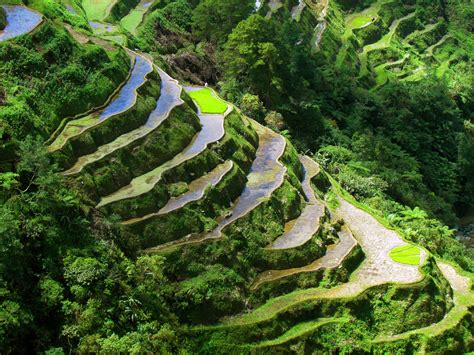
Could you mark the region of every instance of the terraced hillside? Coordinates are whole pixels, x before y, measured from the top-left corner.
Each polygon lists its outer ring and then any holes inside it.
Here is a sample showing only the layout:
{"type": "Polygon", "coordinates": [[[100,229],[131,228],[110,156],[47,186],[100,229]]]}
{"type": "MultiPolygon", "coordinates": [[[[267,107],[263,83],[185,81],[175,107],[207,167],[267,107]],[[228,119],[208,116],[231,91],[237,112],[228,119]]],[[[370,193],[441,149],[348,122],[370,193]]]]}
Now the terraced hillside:
{"type": "MultiPolygon", "coordinates": [[[[65,286],[55,281],[54,273],[38,281],[41,297],[51,310],[61,303],[64,313],[50,322],[76,319],[75,325],[61,325],[59,332],[77,352],[182,352],[211,353],[414,352],[465,352],[474,350],[474,277],[428,242],[411,238],[416,231],[400,228],[392,216],[382,215],[354,197],[331,175],[335,169],[319,154],[297,148],[286,130],[278,128],[278,115],[263,117],[243,98],[238,105],[224,99],[215,88],[175,79],[172,73],[183,73],[173,66],[173,53],[165,55],[145,41],[150,21],[173,18],[159,1],[70,1],[60,4],[52,16],[51,9],[32,0],[29,8],[21,4],[4,5],[6,25],[0,32],[0,61],[5,59],[2,46],[40,48],[45,52],[52,45],[37,32],[48,31],[70,45],[76,55],[102,75],[86,84],[97,88],[110,78],[100,97],[78,93],[81,112],[58,111],[42,131],[48,158],[55,163],[55,179],[60,179],[71,195],[65,200],[85,217],[77,221],[67,214],[60,219],[68,228],[67,238],[80,239],[82,229],[90,226],[97,231],[92,240],[86,237],[64,254],[65,286]],[[96,243],[90,256],[80,244],[96,243]],[[118,64],[103,69],[98,62],[102,59],[118,64]],[[99,289],[99,298],[92,300],[90,285],[99,289]],[[109,300],[116,297],[118,313],[112,315],[115,304],[109,300]],[[85,50],[94,51],[86,58],[85,50]]],[[[421,80],[429,68],[436,67],[438,76],[450,68],[442,67],[458,59],[459,51],[450,49],[456,39],[449,35],[444,19],[422,17],[411,5],[395,7],[390,0],[371,2],[370,7],[346,15],[340,5],[325,1],[272,1],[262,2],[256,10],[271,19],[286,13],[306,31],[315,57],[343,67],[356,53],[358,77],[371,87],[384,85],[391,80],[421,80]]],[[[55,52],[44,56],[45,70],[66,70],[53,57],[55,52]]],[[[154,26],[161,36],[179,37],[170,30],[154,26]]],[[[20,193],[26,194],[39,170],[32,170],[30,185],[20,193]]],[[[50,229],[51,245],[60,243],[50,229]]],[[[28,239],[42,234],[31,228],[28,239]]],[[[57,90],[68,91],[58,78],[57,90]]],[[[15,96],[15,88],[10,88],[7,100],[15,96]]],[[[24,107],[34,109],[28,97],[24,107]]],[[[273,54],[270,44],[261,49],[273,54]]],[[[16,129],[14,117],[8,121],[16,129]]],[[[6,175],[0,181],[6,186],[6,175]]]]}
{"type": "Polygon", "coordinates": [[[450,25],[445,14],[434,3],[430,12],[419,11],[415,4],[409,2],[402,5],[399,1],[382,0],[373,2],[371,6],[359,12],[350,13],[346,17],[346,30],[343,36],[344,45],[340,49],[338,56],[338,65],[342,66],[346,61],[347,46],[350,41],[355,41],[362,49],[358,54],[360,65],[359,76],[367,79],[377,86],[383,85],[390,79],[394,78],[411,81],[418,80],[433,71],[438,77],[442,77],[448,68],[450,63],[466,53],[460,48],[454,50],[447,40],[456,41],[455,37],[450,33],[450,25]],[[433,56],[433,49],[438,53],[433,56]]]}

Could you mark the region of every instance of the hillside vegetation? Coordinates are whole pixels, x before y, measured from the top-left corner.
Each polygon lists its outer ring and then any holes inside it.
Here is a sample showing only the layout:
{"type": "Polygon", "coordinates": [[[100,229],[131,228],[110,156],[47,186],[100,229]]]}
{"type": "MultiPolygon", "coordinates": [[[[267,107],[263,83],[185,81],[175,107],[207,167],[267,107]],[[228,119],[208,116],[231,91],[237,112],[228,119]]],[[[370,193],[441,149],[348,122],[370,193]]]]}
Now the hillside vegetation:
{"type": "Polygon", "coordinates": [[[474,204],[474,71],[473,2],[452,0],[276,0],[256,2],[249,0],[0,0],[0,261],[0,353],[7,353],[334,353],[466,353],[474,351],[474,250],[456,240],[454,228],[474,204]]]}

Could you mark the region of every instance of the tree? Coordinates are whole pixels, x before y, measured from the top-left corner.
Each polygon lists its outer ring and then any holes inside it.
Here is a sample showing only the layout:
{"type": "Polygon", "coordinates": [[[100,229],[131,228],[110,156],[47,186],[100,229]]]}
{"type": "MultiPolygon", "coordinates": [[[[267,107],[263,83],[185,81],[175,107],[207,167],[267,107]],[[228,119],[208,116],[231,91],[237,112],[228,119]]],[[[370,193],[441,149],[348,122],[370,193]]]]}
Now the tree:
{"type": "Polygon", "coordinates": [[[227,37],[234,27],[242,20],[252,13],[254,6],[254,1],[250,0],[202,0],[193,12],[193,29],[196,35],[201,39],[210,41],[214,43],[222,43],[226,41],[227,37]]]}
{"type": "Polygon", "coordinates": [[[230,79],[234,78],[250,88],[250,91],[255,93],[259,96],[264,99],[265,104],[269,107],[272,90],[280,90],[282,86],[282,81],[278,74],[278,67],[282,62],[276,40],[277,32],[275,25],[268,21],[258,14],[254,14],[245,20],[239,23],[229,36],[229,40],[225,43],[221,62],[224,69],[225,76],[230,79]]]}
{"type": "Polygon", "coordinates": [[[239,106],[244,114],[257,120],[261,119],[264,113],[263,105],[258,96],[247,93],[241,97],[239,106]]]}

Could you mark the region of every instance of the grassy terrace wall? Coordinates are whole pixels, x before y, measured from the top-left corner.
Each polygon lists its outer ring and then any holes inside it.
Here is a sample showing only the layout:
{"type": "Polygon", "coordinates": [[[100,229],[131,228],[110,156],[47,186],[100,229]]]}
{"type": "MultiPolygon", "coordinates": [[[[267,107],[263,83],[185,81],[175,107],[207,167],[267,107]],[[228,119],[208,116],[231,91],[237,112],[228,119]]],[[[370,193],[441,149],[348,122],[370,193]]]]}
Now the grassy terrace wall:
{"type": "MultiPolygon", "coordinates": [[[[289,268],[302,267],[323,256],[325,253],[327,245],[328,245],[336,241],[336,239],[330,232],[331,227],[329,225],[325,226],[322,226],[318,232],[314,234],[312,238],[302,245],[294,248],[286,249],[262,249],[258,260],[255,260],[255,266],[259,269],[263,270],[276,269],[285,269],[289,268]]],[[[326,220],[326,215],[322,221],[326,220]]]]}
{"type": "Polygon", "coordinates": [[[426,346],[426,353],[435,353],[442,349],[447,352],[458,353],[467,353],[473,350],[474,338],[474,307],[471,307],[466,315],[458,325],[436,337],[428,339],[426,346]]]}
{"type": "Polygon", "coordinates": [[[196,133],[200,129],[199,120],[192,110],[186,105],[181,105],[172,110],[169,117],[163,122],[161,126],[151,132],[144,137],[137,140],[99,160],[86,166],[83,172],[77,179],[78,181],[85,180],[93,183],[96,189],[93,195],[98,196],[104,196],[113,192],[130,183],[132,179],[154,169],[156,167],[171,159],[185,148],[191,141],[196,133]]]}
{"type": "Polygon", "coordinates": [[[147,80],[137,91],[138,95],[135,105],[126,111],[120,114],[111,117],[94,127],[77,136],[70,138],[61,150],[57,151],[52,154],[55,160],[62,168],[66,169],[72,166],[78,157],[94,152],[102,145],[109,143],[122,134],[126,133],[145,124],[150,114],[156,106],[156,101],[160,93],[160,84],[159,75],[154,71],[147,76],[147,80]]]}
{"type": "MultiPolygon", "coordinates": [[[[167,260],[173,260],[173,263],[165,263],[165,272],[170,275],[171,279],[186,279],[181,283],[176,284],[179,301],[174,302],[182,307],[177,312],[185,322],[215,322],[221,316],[238,312],[242,309],[249,286],[256,275],[264,269],[257,264],[264,259],[265,247],[283,233],[285,223],[299,216],[305,204],[304,199],[300,192],[300,184],[298,179],[296,187],[291,184],[290,170],[297,169],[299,165],[289,168],[289,172],[281,186],[267,200],[244,216],[223,230],[223,239],[182,246],[164,253],[167,260]],[[194,300],[192,294],[184,291],[193,285],[197,288],[211,268],[222,268],[223,272],[234,275],[229,283],[229,290],[235,287],[235,291],[226,291],[226,294],[233,295],[235,303],[230,302],[228,308],[218,301],[202,302],[198,300],[194,300]]],[[[285,153],[289,156],[280,161],[297,161],[297,156],[293,154],[293,147],[289,146],[285,153]]],[[[206,229],[211,231],[214,226],[214,216],[208,215],[204,217],[209,221],[206,229]]],[[[209,203],[217,203],[222,209],[220,193],[215,194],[216,200],[209,203]]],[[[200,208],[196,207],[192,209],[194,214],[199,216],[206,203],[200,208]]]]}
{"type": "Polygon", "coordinates": [[[441,20],[434,29],[428,32],[421,34],[416,33],[412,36],[408,36],[408,43],[412,45],[416,48],[418,52],[422,53],[429,47],[437,43],[447,32],[447,24],[441,20]]]}
{"type": "MultiPolygon", "coordinates": [[[[283,233],[284,224],[288,221],[293,219],[299,216],[305,204],[304,198],[300,192],[301,186],[298,179],[290,179],[292,167],[288,167],[288,172],[283,183],[272,195],[269,199],[243,217],[224,229],[223,234],[227,237],[216,242],[221,246],[226,245],[230,240],[243,242],[256,243],[255,248],[250,246],[246,252],[250,259],[255,261],[262,259],[263,248],[267,246],[276,238],[283,233]],[[256,253],[256,256],[251,256],[252,253],[256,253]]],[[[200,245],[183,246],[182,250],[189,249],[196,250],[199,255],[205,255],[211,260],[216,256],[212,256],[211,250],[203,251],[214,242],[205,242],[200,245]]],[[[289,155],[287,158],[283,157],[281,161],[289,160],[296,161],[297,157],[293,147],[291,145],[287,147],[284,156],[289,155]],[[294,152],[294,156],[290,157],[294,152]]]]}
{"type": "Polygon", "coordinates": [[[263,270],[255,268],[254,263],[260,259],[264,247],[272,240],[283,232],[284,222],[297,217],[304,204],[303,199],[296,189],[286,180],[282,186],[265,202],[245,216],[223,230],[224,235],[222,239],[184,246],[164,254],[167,260],[173,260],[173,263],[165,263],[165,272],[170,275],[171,279],[185,279],[184,283],[178,283],[174,285],[180,295],[179,300],[176,304],[182,304],[176,310],[182,321],[201,324],[214,323],[222,316],[238,313],[243,310],[249,286],[254,277],[263,270]],[[194,299],[191,293],[179,293],[186,285],[196,283],[213,267],[221,268],[233,276],[228,285],[226,293],[232,295],[235,305],[225,305],[220,302],[218,297],[207,302],[194,299]]]}
{"type": "Polygon", "coordinates": [[[348,299],[313,300],[298,304],[288,309],[267,321],[242,326],[228,327],[219,327],[208,329],[197,329],[191,334],[195,337],[201,335],[202,344],[206,343],[209,350],[216,349],[223,352],[231,352],[239,349],[243,352],[250,352],[252,345],[262,339],[277,338],[296,325],[319,318],[332,317],[341,317],[350,318],[349,322],[337,326],[331,325],[319,328],[315,332],[308,334],[302,339],[297,338],[272,350],[278,352],[285,352],[298,343],[307,348],[324,352],[333,350],[344,343],[344,339],[352,339],[351,344],[345,349],[355,351],[360,350],[369,351],[371,346],[368,341],[381,333],[399,333],[409,330],[429,325],[442,319],[450,307],[450,300],[451,290],[448,283],[443,277],[433,262],[429,261],[423,268],[427,276],[419,283],[408,285],[385,285],[372,288],[356,297],[348,299]]]}
{"type": "MultiPolygon", "coordinates": [[[[330,270],[322,268],[314,272],[307,272],[291,275],[272,281],[260,285],[258,289],[253,292],[250,297],[250,302],[253,307],[263,304],[267,300],[271,298],[280,296],[301,289],[305,289],[315,287],[333,287],[341,283],[348,282],[351,274],[361,263],[364,259],[364,253],[358,244],[344,260],[338,268],[330,270]]],[[[323,244],[324,248],[320,247],[321,251],[319,253],[306,253],[313,257],[313,261],[324,255],[325,247],[323,244]]],[[[324,240],[326,245],[332,243],[327,234],[324,240]]]]}
{"type": "Polygon", "coordinates": [[[246,174],[236,163],[229,173],[214,187],[207,191],[205,197],[182,208],[174,212],[152,218],[144,222],[128,228],[133,236],[129,240],[134,239],[141,248],[146,248],[151,247],[178,239],[192,233],[199,233],[209,229],[216,227],[215,218],[223,213],[225,207],[230,205],[240,194],[246,182],[246,174]]]}
{"type": "Polygon", "coordinates": [[[245,124],[237,112],[233,111],[226,117],[224,125],[225,129],[225,134],[218,144],[213,144],[203,152],[197,156],[168,171],[163,174],[163,181],[168,183],[189,182],[211,170],[224,160],[231,159],[239,165],[246,173],[250,168],[254,159],[256,149],[258,146],[258,136],[251,126],[245,124]]]}
{"type": "Polygon", "coordinates": [[[258,144],[258,138],[254,130],[250,127],[246,125],[238,113],[232,112],[225,120],[224,124],[225,130],[225,136],[217,143],[212,144],[203,152],[197,156],[183,163],[176,167],[164,172],[160,183],[155,186],[154,189],[147,193],[134,198],[118,201],[101,209],[107,213],[115,213],[119,215],[124,219],[139,217],[151,213],[156,212],[165,205],[171,195],[169,191],[174,183],[188,183],[205,174],[227,159],[232,159],[246,174],[248,171],[255,156],[256,148],[258,144]]]}
{"type": "Polygon", "coordinates": [[[404,350],[406,353],[418,353],[421,348],[428,354],[440,353],[441,348],[443,353],[462,354],[471,352],[474,341],[474,308],[471,307],[470,312],[455,326],[443,332],[439,335],[430,337],[421,336],[417,334],[413,334],[408,338],[388,343],[377,344],[374,348],[379,353],[396,353],[404,350]]]}
{"type": "Polygon", "coordinates": [[[0,107],[0,119],[8,132],[12,137],[21,139],[29,135],[39,134],[46,139],[59,125],[64,118],[85,112],[104,103],[113,92],[125,79],[129,71],[130,61],[124,50],[120,49],[106,52],[103,48],[93,44],[79,45],[66,30],[47,20],[29,35],[0,43],[0,90],[6,90],[7,103],[0,107]],[[9,102],[8,97],[15,97],[15,102],[9,102]]]}

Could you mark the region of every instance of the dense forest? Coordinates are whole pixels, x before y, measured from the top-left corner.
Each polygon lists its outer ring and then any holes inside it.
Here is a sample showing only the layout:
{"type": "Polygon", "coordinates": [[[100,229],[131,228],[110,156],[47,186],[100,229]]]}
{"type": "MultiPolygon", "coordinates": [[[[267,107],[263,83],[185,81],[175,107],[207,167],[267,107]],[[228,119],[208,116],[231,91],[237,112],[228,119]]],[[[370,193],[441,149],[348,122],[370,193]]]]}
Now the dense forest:
{"type": "Polygon", "coordinates": [[[372,353],[467,353],[474,350],[474,3],[465,0],[101,0],[0,0],[0,353],[142,353],[372,353]]]}

